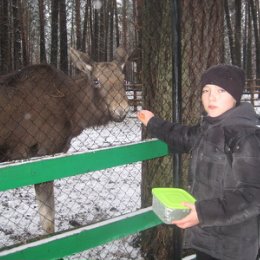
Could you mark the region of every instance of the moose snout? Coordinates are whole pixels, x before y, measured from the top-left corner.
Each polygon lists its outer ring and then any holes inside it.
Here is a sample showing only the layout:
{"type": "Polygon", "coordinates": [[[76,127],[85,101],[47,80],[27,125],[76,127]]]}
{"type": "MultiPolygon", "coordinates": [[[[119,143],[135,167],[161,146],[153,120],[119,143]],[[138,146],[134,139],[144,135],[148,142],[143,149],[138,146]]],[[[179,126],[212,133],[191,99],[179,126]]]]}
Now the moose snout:
{"type": "Polygon", "coordinates": [[[116,122],[121,122],[125,119],[126,115],[126,113],[122,110],[120,111],[116,111],[116,112],[113,116],[113,120],[116,122]]]}
{"type": "Polygon", "coordinates": [[[114,105],[114,107],[110,107],[110,114],[112,118],[113,121],[118,122],[122,122],[125,118],[127,114],[129,109],[128,102],[124,102],[126,103],[117,104],[116,108],[114,105]]]}

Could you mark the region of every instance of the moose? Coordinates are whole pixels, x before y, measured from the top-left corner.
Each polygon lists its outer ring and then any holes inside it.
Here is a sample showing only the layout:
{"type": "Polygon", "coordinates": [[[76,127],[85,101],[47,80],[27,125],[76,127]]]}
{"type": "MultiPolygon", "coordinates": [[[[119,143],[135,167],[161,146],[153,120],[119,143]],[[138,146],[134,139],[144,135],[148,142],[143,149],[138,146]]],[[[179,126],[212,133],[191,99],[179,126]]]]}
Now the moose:
{"type": "MultiPolygon", "coordinates": [[[[106,124],[110,121],[120,122],[124,120],[129,109],[127,97],[124,86],[124,75],[122,70],[128,57],[127,53],[121,46],[115,50],[114,60],[110,62],[93,62],[86,53],[70,48],[69,54],[74,65],[80,72],[73,78],[48,64],[31,65],[13,73],[0,77],[0,162],[18,160],[67,152],[72,138],[78,135],[86,128],[106,124]]],[[[52,181],[34,185],[42,229],[47,234],[54,232],[55,207],[54,202],[54,186],[52,181]]]]}

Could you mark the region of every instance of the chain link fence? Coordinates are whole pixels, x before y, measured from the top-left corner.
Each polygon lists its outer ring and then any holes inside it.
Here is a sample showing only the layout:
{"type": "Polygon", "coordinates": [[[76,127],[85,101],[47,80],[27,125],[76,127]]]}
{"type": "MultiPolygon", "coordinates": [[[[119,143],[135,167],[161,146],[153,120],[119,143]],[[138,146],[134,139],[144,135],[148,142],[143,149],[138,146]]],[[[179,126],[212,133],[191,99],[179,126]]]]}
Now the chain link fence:
{"type": "MultiPolygon", "coordinates": [[[[114,50],[114,57],[107,62],[95,62],[85,53],[70,49],[69,71],[68,75],[45,64],[30,66],[0,77],[0,162],[27,160],[31,158],[64,153],[70,154],[135,142],[147,137],[143,128],[136,118],[136,111],[144,107],[152,110],[160,117],[171,120],[176,110],[172,85],[173,72],[172,59],[176,55],[172,40],[172,17],[170,1],[145,1],[145,8],[141,9],[134,5],[135,1],[127,1],[129,10],[139,11],[138,22],[130,16],[128,23],[141,27],[142,35],[128,37],[130,47],[136,45],[133,39],[138,36],[143,43],[133,61],[126,60],[131,54],[122,49],[114,50]],[[126,65],[123,72],[122,65],[126,65]]],[[[149,177],[145,166],[139,163],[109,169],[62,179],[36,186],[37,197],[33,186],[0,192],[0,249],[41,237],[45,233],[60,232],[68,229],[92,224],[140,209],[151,204],[150,191],[153,185],[173,186],[172,158],[168,157],[150,162],[149,177]],[[48,214],[39,212],[40,207],[46,207],[48,214]],[[165,172],[163,177],[157,172],[165,172]]],[[[214,1],[203,1],[203,5],[195,1],[182,1],[181,40],[182,45],[181,60],[182,67],[181,76],[182,83],[181,94],[177,99],[180,103],[182,122],[192,124],[198,122],[201,109],[199,104],[200,94],[198,86],[201,73],[211,64],[222,62],[231,63],[230,41],[227,28],[227,19],[224,15],[224,7],[214,1]],[[212,15],[214,9],[221,17],[212,15]],[[223,41],[215,41],[214,36],[223,41]]],[[[65,259],[104,259],[108,260],[119,259],[152,259],[154,252],[149,250],[143,256],[140,249],[140,235],[136,234],[125,238],[67,258],[65,259]]],[[[163,255],[172,247],[172,239],[163,232],[157,233],[156,228],[152,236],[161,241],[165,241],[164,248],[159,254],[163,255]]],[[[30,45],[33,53],[32,62],[39,61],[39,54],[35,50],[40,47],[32,39],[30,45]]],[[[184,174],[181,181],[183,187],[188,187],[188,176],[184,174]]],[[[0,62],[4,61],[5,46],[2,41],[0,46],[2,55],[0,62]]],[[[183,159],[184,172],[188,167],[186,155],[183,159]]],[[[242,1],[241,11],[245,15],[246,1],[242,1]]],[[[234,1],[228,1],[230,9],[234,10],[234,1]]],[[[46,31],[46,38],[50,43],[50,31],[46,31]]],[[[5,28],[6,21],[1,20],[0,27],[5,28]]],[[[154,242],[147,239],[147,243],[150,247],[154,242]]],[[[165,226],[161,226],[161,230],[170,230],[165,226]]],[[[231,23],[234,19],[235,11],[231,17],[231,23]]],[[[73,20],[67,20],[70,27],[73,20]]],[[[68,6],[74,1],[67,1],[68,6]]],[[[51,1],[47,1],[49,9],[51,1]]],[[[73,17],[71,12],[68,19],[73,17]]],[[[15,28],[7,26],[10,30],[15,28]]],[[[258,96],[253,100],[257,102],[258,96]]],[[[30,5],[33,10],[35,5],[30,5]]]]}
{"type": "MultiPolygon", "coordinates": [[[[35,157],[65,153],[70,154],[89,151],[102,148],[136,142],[141,140],[141,127],[135,116],[136,111],[141,102],[140,87],[140,82],[135,82],[133,64],[127,61],[129,55],[124,48],[114,49],[114,57],[105,62],[95,62],[87,54],[69,48],[70,62],[69,71],[70,76],[46,64],[28,66],[0,77],[0,162],[12,161],[15,163],[35,157]],[[123,67],[128,71],[125,78],[123,67]]],[[[1,192],[0,217],[0,249],[38,238],[46,233],[59,232],[73,228],[92,224],[124,214],[135,211],[140,208],[140,190],[141,168],[140,163],[129,165],[72,177],[36,185],[32,187],[27,187],[1,192]]],[[[137,259],[139,252],[135,245],[135,235],[116,242],[67,258],[71,259],[137,259]]],[[[36,52],[32,59],[39,63],[36,52]]],[[[5,46],[1,45],[1,49],[9,50],[5,46]]],[[[32,42],[38,50],[37,42],[32,42]]],[[[50,39],[51,35],[47,34],[46,39],[50,39]]],[[[68,1],[68,6],[73,1],[68,1]]],[[[70,26],[72,21],[67,21],[70,26]]],[[[33,4],[32,9],[36,8],[33,4]]]]}
{"type": "MultiPolygon", "coordinates": [[[[1,162],[26,159],[65,152],[69,154],[140,141],[141,137],[141,128],[135,117],[135,106],[128,106],[127,99],[134,99],[133,89],[127,92],[119,61],[111,63],[83,64],[87,66],[93,66],[87,71],[88,75],[81,73],[76,75],[72,78],[46,65],[36,65],[19,71],[1,78],[1,106],[0,110],[1,140],[1,162]]],[[[55,231],[57,232],[98,222],[126,213],[134,211],[140,207],[140,164],[133,164],[128,166],[124,166],[58,180],[54,182],[54,193],[52,189],[52,182],[36,185],[37,201],[33,187],[19,188],[1,193],[1,248],[36,238],[43,233],[43,229],[48,233],[55,231]],[[47,207],[46,211],[38,210],[47,207]],[[53,212],[54,208],[53,202],[55,206],[55,217],[53,212]]],[[[135,235],[109,246],[101,247],[68,259],[78,259],[84,257],[99,259],[135,259],[139,252],[133,246],[135,235]]],[[[75,63],[80,63],[77,67],[84,66],[80,62],[84,61],[85,56],[77,60],[82,53],[77,53],[75,63]]]]}

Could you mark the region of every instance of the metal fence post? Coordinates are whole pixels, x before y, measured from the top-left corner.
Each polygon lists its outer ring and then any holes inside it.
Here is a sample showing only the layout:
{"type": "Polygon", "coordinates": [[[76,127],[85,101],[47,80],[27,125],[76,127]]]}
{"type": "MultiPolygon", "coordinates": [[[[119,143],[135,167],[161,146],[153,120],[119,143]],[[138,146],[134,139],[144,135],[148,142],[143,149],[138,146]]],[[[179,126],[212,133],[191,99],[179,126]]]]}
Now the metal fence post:
{"type": "MultiPolygon", "coordinates": [[[[172,83],[172,117],[175,123],[181,122],[181,71],[181,25],[180,27],[181,21],[181,15],[180,0],[173,0],[172,3],[172,74],[173,78],[172,83]]],[[[173,256],[173,260],[181,260],[182,252],[182,236],[181,231],[178,227],[174,226],[173,228],[174,234],[173,243],[174,251],[173,256]]],[[[175,188],[180,186],[181,162],[181,155],[177,154],[173,154],[173,181],[175,188]]]]}

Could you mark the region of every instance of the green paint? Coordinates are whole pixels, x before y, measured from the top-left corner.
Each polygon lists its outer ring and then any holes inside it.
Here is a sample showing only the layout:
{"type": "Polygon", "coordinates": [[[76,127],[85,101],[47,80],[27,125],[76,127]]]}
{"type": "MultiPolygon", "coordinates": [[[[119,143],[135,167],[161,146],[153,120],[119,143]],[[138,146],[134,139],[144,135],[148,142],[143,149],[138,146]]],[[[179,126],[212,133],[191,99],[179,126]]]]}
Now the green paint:
{"type": "Polygon", "coordinates": [[[67,155],[32,161],[25,162],[18,164],[9,164],[11,165],[3,164],[0,168],[0,191],[4,191],[10,189],[53,180],[76,175],[118,166],[151,159],[158,157],[164,156],[168,154],[168,148],[165,143],[157,140],[151,140],[138,143],[109,148],[82,153],[67,155]]]}
{"type": "Polygon", "coordinates": [[[45,240],[41,240],[41,244],[35,247],[29,247],[22,250],[18,247],[16,252],[0,257],[1,260],[18,260],[23,259],[30,260],[56,259],[67,256],[84,251],[109,242],[138,232],[158,225],[162,223],[160,219],[154,214],[150,207],[146,209],[148,210],[144,212],[140,210],[141,214],[137,211],[134,215],[127,215],[123,218],[121,217],[114,221],[106,223],[102,225],[102,222],[97,226],[92,229],[82,231],[77,234],[71,235],[69,231],[62,234],[64,235],[68,234],[67,236],[60,238],[59,235],[54,235],[55,240],[51,241],[45,240]]]}

